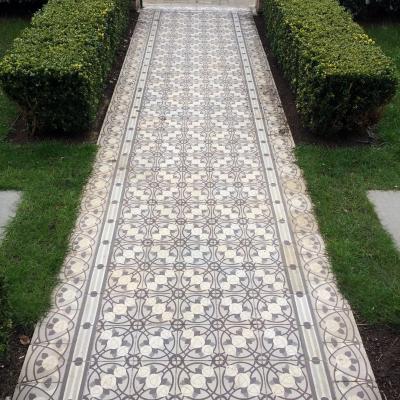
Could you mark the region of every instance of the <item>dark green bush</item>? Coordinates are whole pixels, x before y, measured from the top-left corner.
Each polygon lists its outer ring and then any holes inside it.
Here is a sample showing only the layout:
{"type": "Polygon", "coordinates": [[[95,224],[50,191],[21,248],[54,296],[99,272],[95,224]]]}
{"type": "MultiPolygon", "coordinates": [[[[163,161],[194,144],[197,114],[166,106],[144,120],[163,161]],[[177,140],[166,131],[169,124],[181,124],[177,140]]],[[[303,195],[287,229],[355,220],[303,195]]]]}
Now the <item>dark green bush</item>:
{"type": "Polygon", "coordinates": [[[382,108],[395,93],[396,81],[393,64],[353,20],[350,15],[334,0],[264,0],[267,31],[273,51],[278,60],[286,77],[289,81],[296,98],[296,105],[304,126],[314,133],[322,135],[338,135],[355,129],[364,128],[375,122],[380,114],[382,108]]]}
{"type": "Polygon", "coordinates": [[[0,82],[7,95],[17,102],[30,124],[32,131],[40,130],[72,132],[81,132],[87,130],[95,117],[107,75],[111,68],[115,53],[128,21],[130,0],[51,0],[33,18],[31,26],[23,32],[20,38],[16,39],[11,49],[0,63],[0,82]]]}
{"type": "Polygon", "coordinates": [[[384,11],[390,13],[398,13],[400,10],[400,0],[372,0],[368,1],[364,0],[339,0],[341,4],[351,11],[353,13],[357,15],[373,15],[380,11],[384,11]]]}

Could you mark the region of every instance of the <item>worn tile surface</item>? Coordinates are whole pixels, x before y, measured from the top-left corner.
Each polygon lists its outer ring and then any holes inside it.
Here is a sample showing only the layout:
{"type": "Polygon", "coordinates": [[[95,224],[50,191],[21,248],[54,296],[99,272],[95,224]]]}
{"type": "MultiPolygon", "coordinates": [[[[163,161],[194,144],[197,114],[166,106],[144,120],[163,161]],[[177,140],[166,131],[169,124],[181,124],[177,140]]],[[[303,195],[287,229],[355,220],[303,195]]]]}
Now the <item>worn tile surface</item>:
{"type": "Polygon", "coordinates": [[[142,11],[101,135],[97,161],[82,202],[82,207],[51,310],[37,327],[15,394],[15,399],[110,399],[194,399],[198,400],[259,399],[372,400],[381,399],[350,308],[337,289],[300,172],[292,155],[293,143],[251,13],[228,8],[155,8],[142,11]]]}

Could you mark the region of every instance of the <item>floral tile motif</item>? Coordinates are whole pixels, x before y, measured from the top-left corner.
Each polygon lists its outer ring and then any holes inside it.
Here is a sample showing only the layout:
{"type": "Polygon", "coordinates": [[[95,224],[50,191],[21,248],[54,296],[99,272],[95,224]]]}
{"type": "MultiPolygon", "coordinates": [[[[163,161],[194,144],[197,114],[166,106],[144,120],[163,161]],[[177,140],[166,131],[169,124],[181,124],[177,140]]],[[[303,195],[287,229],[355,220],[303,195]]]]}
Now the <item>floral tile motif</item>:
{"type": "Polygon", "coordinates": [[[293,143],[251,13],[235,8],[154,7],[142,11],[101,133],[99,154],[84,197],[71,248],[54,295],[54,307],[37,328],[13,399],[113,400],[134,399],[203,400],[210,399],[377,400],[381,399],[350,309],[336,287],[303,180],[292,153],[293,143]]]}
{"type": "Polygon", "coordinates": [[[236,360],[220,366],[220,358],[214,359],[210,358],[196,361],[189,361],[177,355],[169,360],[158,360],[150,362],[141,362],[128,368],[116,363],[108,363],[97,365],[96,369],[90,368],[83,397],[85,399],[99,398],[104,399],[114,398],[113,396],[142,399],[174,398],[183,399],[219,399],[223,398],[252,399],[274,398],[297,399],[311,399],[304,366],[293,362],[274,361],[261,363],[253,359],[236,360]]]}

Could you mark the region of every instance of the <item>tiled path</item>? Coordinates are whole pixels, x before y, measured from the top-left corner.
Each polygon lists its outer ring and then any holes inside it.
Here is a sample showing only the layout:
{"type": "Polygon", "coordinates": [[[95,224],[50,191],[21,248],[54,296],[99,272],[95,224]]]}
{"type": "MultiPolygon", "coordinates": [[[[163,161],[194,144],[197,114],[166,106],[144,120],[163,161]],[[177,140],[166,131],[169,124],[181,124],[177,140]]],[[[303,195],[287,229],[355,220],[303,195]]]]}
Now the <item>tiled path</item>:
{"type": "Polygon", "coordinates": [[[302,178],[292,154],[293,143],[251,13],[232,9],[156,9],[142,11],[101,136],[98,157],[82,203],[82,209],[50,314],[37,327],[14,398],[19,399],[135,399],[201,400],[260,399],[372,400],[380,397],[350,309],[337,291],[302,178]]]}

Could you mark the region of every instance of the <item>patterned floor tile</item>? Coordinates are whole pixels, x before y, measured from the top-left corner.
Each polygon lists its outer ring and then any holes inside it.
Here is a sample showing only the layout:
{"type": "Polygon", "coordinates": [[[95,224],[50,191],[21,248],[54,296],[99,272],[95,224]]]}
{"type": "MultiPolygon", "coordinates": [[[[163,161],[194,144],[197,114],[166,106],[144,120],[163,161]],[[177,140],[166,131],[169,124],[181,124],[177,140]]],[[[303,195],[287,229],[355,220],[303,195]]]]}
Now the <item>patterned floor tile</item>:
{"type": "Polygon", "coordinates": [[[84,197],[71,248],[54,295],[52,310],[38,326],[13,399],[95,400],[211,399],[376,400],[381,399],[349,306],[337,288],[300,171],[295,163],[292,140],[270,70],[250,12],[228,7],[155,7],[142,10],[102,131],[98,157],[84,197]]]}

